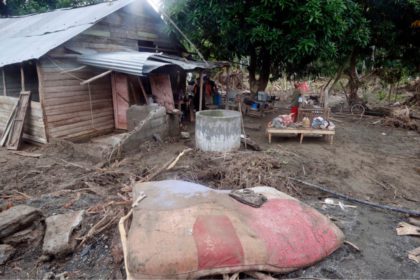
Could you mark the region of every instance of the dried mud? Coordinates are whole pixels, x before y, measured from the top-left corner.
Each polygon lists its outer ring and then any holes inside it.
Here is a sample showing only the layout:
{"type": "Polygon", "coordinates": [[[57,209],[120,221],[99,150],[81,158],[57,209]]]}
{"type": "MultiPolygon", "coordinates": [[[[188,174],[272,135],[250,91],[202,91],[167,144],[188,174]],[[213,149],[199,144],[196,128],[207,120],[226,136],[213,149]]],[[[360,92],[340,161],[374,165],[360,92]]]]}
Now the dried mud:
{"type": "MultiPolygon", "coordinates": [[[[273,186],[311,205],[333,219],[346,235],[346,239],[360,247],[362,252],[355,251],[351,246],[345,245],[323,261],[308,268],[286,275],[275,275],[281,278],[420,278],[420,266],[407,258],[407,251],[420,246],[420,238],[395,235],[395,226],[407,217],[396,213],[381,211],[361,205],[343,210],[339,207],[325,206],[320,202],[329,195],[304,187],[285,179],[289,176],[324,185],[335,191],[370,201],[419,210],[420,200],[420,173],[420,133],[372,124],[376,119],[369,118],[359,119],[337,117],[337,133],[333,146],[319,138],[305,138],[301,146],[295,137],[273,137],[273,143],[269,145],[263,130],[246,132],[264,149],[260,152],[243,150],[225,154],[193,151],[182,158],[173,170],[160,174],[156,179],[179,179],[196,182],[218,189],[231,189],[263,185],[273,186]]],[[[46,216],[73,210],[86,209],[90,211],[78,233],[83,236],[105,213],[103,206],[112,201],[121,202],[129,198],[129,185],[172,159],[186,147],[194,147],[193,140],[169,139],[163,143],[147,142],[143,145],[140,153],[134,154],[110,165],[104,164],[101,157],[103,148],[90,143],[73,144],[62,140],[42,147],[25,146],[25,151],[42,154],[39,158],[24,157],[0,148],[0,209],[23,203],[40,208],[46,216]],[[21,196],[20,192],[30,197],[21,196]]],[[[89,239],[72,254],[63,259],[46,261],[41,260],[41,245],[18,248],[17,254],[6,265],[0,266],[0,279],[41,278],[48,272],[59,274],[66,271],[69,278],[89,278],[114,279],[124,277],[122,254],[115,222],[109,228],[89,239]]],[[[272,116],[263,119],[245,118],[246,123],[264,127],[272,116]]],[[[127,210],[128,203],[113,207],[115,212],[127,210]]]]}

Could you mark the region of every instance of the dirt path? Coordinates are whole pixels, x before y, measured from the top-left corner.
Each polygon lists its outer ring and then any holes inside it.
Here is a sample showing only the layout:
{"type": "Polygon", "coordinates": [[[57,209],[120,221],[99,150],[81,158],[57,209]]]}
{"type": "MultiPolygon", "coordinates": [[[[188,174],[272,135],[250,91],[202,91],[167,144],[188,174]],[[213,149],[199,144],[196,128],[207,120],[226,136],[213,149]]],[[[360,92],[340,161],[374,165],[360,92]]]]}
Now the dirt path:
{"type": "MultiPolygon", "coordinates": [[[[248,134],[264,148],[262,152],[247,151],[243,150],[225,155],[204,153],[195,151],[181,159],[173,171],[160,174],[157,179],[182,179],[201,183],[216,188],[235,188],[257,185],[271,185],[304,201],[331,217],[344,232],[347,239],[360,247],[363,251],[357,252],[346,244],[323,262],[306,269],[282,277],[349,278],[420,278],[419,265],[407,259],[407,251],[420,246],[419,238],[396,236],[395,229],[398,223],[405,219],[404,215],[380,211],[360,205],[345,211],[338,207],[325,207],[320,202],[328,195],[299,186],[283,179],[287,176],[299,177],[304,180],[325,185],[334,190],[366,200],[419,210],[420,200],[419,183],[420,177],[415,168],[420,167],[420,134],[404,130],[372,125],[373,119],[357,121],[340,117],[334,145],[330,146],[320,138],[306,138],[301,146],[295,138],[273,138],[273,143],[268,145],[263,129],[272,116],[262,119],[245,118],[245,123],[263,126],[260,131],[247,130],[248,134]]],[[[41,208],[46,216],[71,210],[85,209],[111,201],[121,201],[130,195],[123,188],[174,157],[186,147],[194,147],[193,140],[169,140],[164,143],[151,142],[143,144],[141,153],[130,155],[108,167],[103,168],[97,158],[86,152],[90,144],[72,144],[64,142],[42,147],[26,147],[26,151],[41,154],[40,158],[23,157],[0,148],[0,195],[13,197],[0,200],[1,209],[23,203],[41,208]],[[91,182],[97,187],[94,191],[83,191],[91,182]],[[17,191],[30,195],[30,200],[18,195],[17,191]]],[[[95,236],[73,254],[63,259],[44,262],[40,260],[40,245],[21,247],[15,257],[5,265],[0,267],[0,278],[41,278],[48,272],[60,273],[66,271],[70,278],[104,278],[108,279],[122,277],[121,254],[116,224],[109,229],[95,236]]],[[[79,232],[86,233],[92,225],[104,216],[102,212],[90,213],[79,232]]]]}

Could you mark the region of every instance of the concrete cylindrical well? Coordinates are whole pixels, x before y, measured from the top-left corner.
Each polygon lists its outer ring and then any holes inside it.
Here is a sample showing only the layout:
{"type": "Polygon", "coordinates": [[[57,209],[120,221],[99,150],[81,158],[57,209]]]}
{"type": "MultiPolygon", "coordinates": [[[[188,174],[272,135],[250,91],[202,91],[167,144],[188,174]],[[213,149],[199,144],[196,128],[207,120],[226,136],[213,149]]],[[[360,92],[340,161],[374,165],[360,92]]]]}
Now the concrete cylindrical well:
{"type": "Polygon", "coordinates": [[[195,138],[197,148],[204,151],[221,152],[226,152],[238,149],[240,148],[241,124],[241,115],[238,111],[224,110],[204,110],[196,113],[195,138]]]}

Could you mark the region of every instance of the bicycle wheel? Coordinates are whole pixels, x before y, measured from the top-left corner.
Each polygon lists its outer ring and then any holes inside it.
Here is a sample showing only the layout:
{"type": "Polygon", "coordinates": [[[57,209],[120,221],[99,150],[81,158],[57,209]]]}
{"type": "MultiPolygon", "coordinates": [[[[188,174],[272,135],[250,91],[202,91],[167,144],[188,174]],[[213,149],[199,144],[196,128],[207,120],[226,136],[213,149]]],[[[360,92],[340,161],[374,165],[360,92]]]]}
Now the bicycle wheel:
{"type": "Polygon", "coordinates": [[[351,114],[353,114],[363,116],[365,112],[365,109],[363,105],[359,104],[354,104],[356,105],[351,106],[351,114]]]}

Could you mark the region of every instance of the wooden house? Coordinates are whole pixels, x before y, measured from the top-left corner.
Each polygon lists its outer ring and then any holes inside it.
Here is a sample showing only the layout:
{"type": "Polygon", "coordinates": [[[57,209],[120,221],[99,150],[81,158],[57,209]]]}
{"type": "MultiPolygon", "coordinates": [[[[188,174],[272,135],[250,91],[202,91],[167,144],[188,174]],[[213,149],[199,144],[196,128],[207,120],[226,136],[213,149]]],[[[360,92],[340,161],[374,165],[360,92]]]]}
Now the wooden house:
{"type": "MultiPolygon", "coordinates": [[[[183,52],[182,46],[168,35],[166,24],[146,0],[119,0],[80,8],[62,9],[40,14],[0,19],[0,132],[3,130],[21,91],[31,91],[31,101],[24,128],[23,138],[40,143],[47,143],[52,137],[73,140],[86,138],[120,129],[126,129],[125,111],[132,104],[145,104],[154,83],[144,79],[155,72],[157,82],[162,76],[162,72],[167,71],[181,75],[179,70],[191,70],[201,67],[197,64],[189,64],[177,57],[183,52]]],[[[170,78],[174,89],[173,74],[170,78]]]]}

